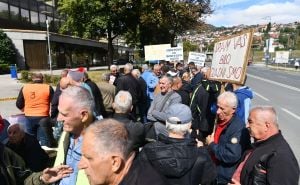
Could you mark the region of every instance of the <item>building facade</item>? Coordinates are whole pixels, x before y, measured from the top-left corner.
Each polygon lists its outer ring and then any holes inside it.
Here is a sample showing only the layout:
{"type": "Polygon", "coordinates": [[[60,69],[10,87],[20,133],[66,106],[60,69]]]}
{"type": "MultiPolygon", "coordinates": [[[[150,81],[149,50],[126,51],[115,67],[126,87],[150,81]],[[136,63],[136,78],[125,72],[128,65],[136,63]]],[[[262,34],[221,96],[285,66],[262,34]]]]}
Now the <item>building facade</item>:
{"type": "MultiPolygon", "coordinates": [[[[0,27],[12,40],[17,50],[17,64],[20,69],[49,69],[51,64],[51,69],[60,68],[70,68],[82,66],[108,65],[107,60],[107,43],[93,40],[75,38],[75,37],[58,34],[59,27],[63,24],[64,18],[57,13],[56,8],[57,0],[0,0],[0,27]],[[50,43],[48,43],[48,35],[50,43]],[[50,53],[48,48],[50,45],[50,53]],[[49,29],[47,32],[47,25],[49,29]]],[[[128,61],[133,49],[127,47],[115,45],[117,56],[120,52],[128,61]]]]}

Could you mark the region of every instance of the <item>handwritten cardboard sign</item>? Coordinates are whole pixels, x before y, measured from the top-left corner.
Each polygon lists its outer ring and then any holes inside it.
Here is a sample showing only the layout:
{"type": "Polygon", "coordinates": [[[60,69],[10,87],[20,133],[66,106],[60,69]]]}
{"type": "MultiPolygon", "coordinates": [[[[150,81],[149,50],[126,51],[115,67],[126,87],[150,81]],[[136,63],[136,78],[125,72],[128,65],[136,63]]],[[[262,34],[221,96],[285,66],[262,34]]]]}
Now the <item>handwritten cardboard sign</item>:
{"type": "Polygon", "coordinates": [[[245,32],[226,38],[223,40],[215,43],[214,47],[212,64],[211,69],[210,79],[216,80],[224,82],[228,82],[242,84],[245,78],[246,73],[246,69],[248,61],[248,56],[250,52],[252,41],[253,35],[253,31],[252,30],[245,32]]]}

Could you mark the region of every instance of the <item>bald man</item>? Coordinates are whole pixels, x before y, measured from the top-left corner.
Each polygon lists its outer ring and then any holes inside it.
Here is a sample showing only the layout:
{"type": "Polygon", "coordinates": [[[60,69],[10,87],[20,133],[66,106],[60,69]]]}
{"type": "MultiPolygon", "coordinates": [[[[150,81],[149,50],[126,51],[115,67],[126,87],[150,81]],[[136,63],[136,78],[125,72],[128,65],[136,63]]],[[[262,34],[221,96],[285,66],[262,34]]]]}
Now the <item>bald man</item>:
{"type": "Polygon", "coordinates": [[[241,185],[239,184],[247,185],[258,184],[258,182],[264,182],[263,184],[273,185],[277,184],[284,185],[294,185],[298,184],[299,178],[299,166],[296,158],[291,148],[282,135],[278,126],[276,110],[270,106],[260,106],[252,109],[249,116],[247,125],[250,135],[255,139],[251,150],[245,155],[244,159],[240,164],[233,176],[231,185],[241,185]]]}

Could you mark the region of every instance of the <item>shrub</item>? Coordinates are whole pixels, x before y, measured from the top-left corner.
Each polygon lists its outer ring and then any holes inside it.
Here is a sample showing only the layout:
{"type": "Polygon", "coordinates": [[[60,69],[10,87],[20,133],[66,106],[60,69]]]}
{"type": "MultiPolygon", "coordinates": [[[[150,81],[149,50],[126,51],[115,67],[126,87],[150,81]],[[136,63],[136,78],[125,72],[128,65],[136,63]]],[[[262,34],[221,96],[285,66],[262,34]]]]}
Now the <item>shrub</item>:
{"type": "Polygon", "coordinates": [[[23,82],[27,82],[31,81],[31,75],[29,75],[29,71],[25,70],[22,70],[21,73],[21,81],[23,82]]]}
{"type": "Polygon", "coordinates": [[[10,73],[10,69],[8,64],[4,64],[0,62],[0,74],[6,74],[10,73]]]}

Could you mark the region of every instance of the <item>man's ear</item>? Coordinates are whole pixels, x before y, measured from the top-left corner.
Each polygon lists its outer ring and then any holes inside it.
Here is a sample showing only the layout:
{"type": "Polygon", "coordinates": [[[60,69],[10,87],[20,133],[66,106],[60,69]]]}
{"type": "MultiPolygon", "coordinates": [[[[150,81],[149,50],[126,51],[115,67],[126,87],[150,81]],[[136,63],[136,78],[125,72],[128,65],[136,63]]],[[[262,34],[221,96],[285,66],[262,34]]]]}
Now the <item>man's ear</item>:
{"type": "Polygon", "coordinates": [[[115,173],[118,173],[121,169],[122,171],[123,165],[124,167],[123,159],[119,156],[111,156],[112,171],[115,173]]]}
{"type": "Polygon", "coordinates": [[[82,110],[81,113],[81,119],[83,123],[87,121],[89,117],[88,112],[87,110],[82,110]]]}

